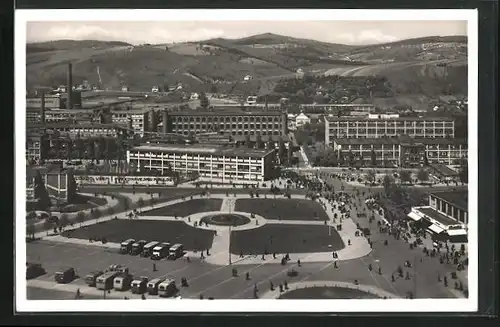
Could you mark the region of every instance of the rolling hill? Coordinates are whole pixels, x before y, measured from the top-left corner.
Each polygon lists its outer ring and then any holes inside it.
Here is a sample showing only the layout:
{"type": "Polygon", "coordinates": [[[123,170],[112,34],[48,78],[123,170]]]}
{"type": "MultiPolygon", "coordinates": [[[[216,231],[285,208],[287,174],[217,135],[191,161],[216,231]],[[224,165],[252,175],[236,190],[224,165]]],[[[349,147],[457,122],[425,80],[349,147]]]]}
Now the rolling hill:
{"type": "Polygon", "coordinates": [[[367,76],[375,75],[387,77],[395,95],[413,97],[431,97],[446,94],[467,94],[467,38],[459,36],[445,37],[427,37],[366,46],[354,46],[322,42],[266,33],[238,39],[227,39],[219,38],[196,42],[136,46],[123,42],[82,41],[64,40],[41,43],[27,44],[27,88],[43,85],[54,86],[65,83],[67,62],[73,63],[73,83],[81,83],[85,80],[92,84],[100,85],[104,89],[117,89],[126,84],[133,91],[149,91],[153,85],[165,86],[180,83],[195,91],[211,91],[215,87],[218,92],[232,92],[264,94],[271,93],[276,82],[281,79],[295,77],[298,68],[310,75],[367,76]],[[249,81],[242,81],[247,74],[254,78],[249,81]]]}

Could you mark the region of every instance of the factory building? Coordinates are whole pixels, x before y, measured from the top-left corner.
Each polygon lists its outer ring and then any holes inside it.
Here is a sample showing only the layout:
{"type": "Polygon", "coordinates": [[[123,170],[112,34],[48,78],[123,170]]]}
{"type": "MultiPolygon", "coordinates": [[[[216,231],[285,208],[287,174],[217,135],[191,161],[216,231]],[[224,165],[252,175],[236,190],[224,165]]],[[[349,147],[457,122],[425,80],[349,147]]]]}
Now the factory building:
{"type": "Polygon", "coordinates": [[[378,164],[389,167],[393,166],[404,167],[409,167],[413,165],[419,166],[427,161],[428,164],[436,163],[448,165],[455,165],[467,158],[467,139],[451,139],[411,138],[407,136],[403,136],[398,138],[374,138],[370,139],[356,138],[342,138],[334,140],[333,144],[333,148],[337,153],[339,157],[342,156],[347,163],[347,158],[352,154],[355,161],[362,161],[369,164],[372,160],[373,152],[378,164]]]}
{"type": "Polygon", "coordinates": [[[342,138],[370,138],[397,137],[402,135],[406,135],[417,138],[453,138],[455,134],[455,124],[453,119],[449,118],[427,118],[405,117],[378,119],[347,117],[325,117],[325,141],[327,145],[332,144],[334,140],[342,138]]]}
{"type": "Polygon", "coordinates": [[[143,145],[133,148],[127,152],[127,162],[131,165],[138,167],[140,171],[145,170],[156,170],[162,172],[171,170],[186,174],[197,172],[201,178],[206,178],[212,180],[219,180],[223,182],[241,181],[256,182],[263,181],[272,178],[275,166],[275,162],[274,149],[270,150],[263,150],[240,148],[225,146],[203,145],[198,144],[189,146],[165,145],[143,145]]]}
{"type": "Polygon", "coordinates": [[[262,135],[287,135],[287,118],[286,114],[275,112],[267,112],[263,111],[255,112],[203,112],[183,113],[181,112],[169,113],[165,111],[163,114],[163,133],[172,133],[185,135],[212,132],[216,132],[220,134],[237,135],[255,135],[259,133],[262,135]]]}
{"type": "Polygon", "coordinates": [[[152,108],[144,108],[142,109],[118,110],[111,110],[111,117],[112,123],[126,128],[130,130],[139,135],[144,136],[144,133],[152,130],[151,125],[151,120],[150,115],[152,115],[152,108]]]}

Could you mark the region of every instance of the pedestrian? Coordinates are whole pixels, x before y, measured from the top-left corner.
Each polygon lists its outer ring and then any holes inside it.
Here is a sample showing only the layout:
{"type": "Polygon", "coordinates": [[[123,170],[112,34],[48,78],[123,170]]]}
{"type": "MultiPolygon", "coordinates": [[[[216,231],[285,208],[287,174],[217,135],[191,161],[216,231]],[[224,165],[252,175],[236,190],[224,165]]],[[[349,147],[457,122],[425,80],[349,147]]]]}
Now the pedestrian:
{"type": "Polygon", "coordinates": [[[240,250],[240,258],[243,258],[243,252],[244,251],[240,250]]]}
{"type": "Polygon", "coordinates": [[[261,259],[261,260],[265,260],[265,257],[263,253],[261,259]]]}
{"type": "Polygon", "coordinates": [[[153,263],[153,272],[156,272],[157,270],[156,265],[157,264],[153,263]]]}
{"type": "Polygon", "coordinates": [[[141,297],[142,300],[146,300],[146,298],[144,294],[142,294],[141,297]]]}

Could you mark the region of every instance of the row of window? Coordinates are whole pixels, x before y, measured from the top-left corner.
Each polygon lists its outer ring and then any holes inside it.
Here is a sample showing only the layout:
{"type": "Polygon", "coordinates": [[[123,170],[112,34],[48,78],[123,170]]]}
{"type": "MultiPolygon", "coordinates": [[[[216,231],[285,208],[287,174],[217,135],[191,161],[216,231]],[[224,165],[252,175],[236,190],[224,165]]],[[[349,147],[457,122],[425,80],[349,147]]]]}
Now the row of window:
{"type": "MultiPolygon", "coordinates": [[[[201,177],[206,177],[226,179],[234,179],[255,180],[262,181],[264,176],[258,172],[253,173],[246,171],[245,172],[241,171],[238,172],[234,171],[217,171],[201,170],[193,169],[189,171],[197,171],[201,177]]],[[[155,169],[162,170],[160,167],[150,167],[146,166],[145,168],[155,169]]]]}
{"type": "MultiPolygon", "coordinates": [[[[256,130],[244,131],[239,130],[239,131],[232,130],[231,132],[230,130],[230,135],[236,136],[236,135],[240,136],[247,135],[256,135],[257,131],[256,130]]],[[[280,131],[275,130],[273,131],[266,131],[262,130],[258,132],[262,135],[280,135],[280,131]]],[[[192,131],[185,130],[181,131],[173,131],[171,132],[188,136],[191,132],[206,132],[204,131],[192,131]]],[[[229,130],[227,133],[229,134],[229,130]]]]}
{"type": "Polygon", "coordinates": [[[181,116],[179,117],[172,117],[172,122],[176,122],[180,123],[185,122],[279,122],[283,118],[280,116],[263,116],[265,117],[257,116],[232,116],[216,117],[218,116],[212,117],[199,117],[181,116]]]}
{"type": "Polygon", "coordinates": [[[453,128],[454,126],[454,122],[418,121],[400,121],[396,122],[392,121],[371,121],[369,122],[328,122],[327,125],[329,127],[338,127],[348,128],[346,127],[357,128],[361,127],[370,128],[380,128],[384,127],[405,128],[417,127],[426,128],[432,127],[453,128]]]}
{"type": "MultiPolygon", "coordinates": [[[[223,129],[242,129],[242,128],[246,129],[250,128],[251,129],[258,128],[256,129],[264,128],[273,129],[273,124],[269,123],[270,124],[240,124],[242,123],[236,124],[223,124],[217,125],[209,124],[205,124],[175,124],[171,127],[176,130],[185,129],[204,129],[202,130],[208,129],[212,129],[216,128],[223,129]]],[[[274,126],[275,130],[280,128],[280,124],[275,123],[274,126]]]]}
{"type": "Polygon", "coordinates": [[[188,156],[184,154],[185,155],[175,155],[167,154],[162,156],[162,154],[136,153],[130,153],[130,159],[139,159],[147,161],[183,161],[204,162],[208,163],[219,162],[223,163],[232,162],[241,162],[253,164],[261,164],[261,159],[250,159],[246,157],[228,157],[224,158],[220,157],[188,156]]]}

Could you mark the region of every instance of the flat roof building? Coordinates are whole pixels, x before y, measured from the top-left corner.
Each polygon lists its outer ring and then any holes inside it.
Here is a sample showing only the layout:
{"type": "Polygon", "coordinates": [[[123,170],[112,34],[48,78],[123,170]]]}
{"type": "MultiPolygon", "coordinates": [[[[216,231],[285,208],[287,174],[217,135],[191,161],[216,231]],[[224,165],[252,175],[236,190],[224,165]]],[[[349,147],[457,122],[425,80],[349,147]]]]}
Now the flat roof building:
{"type": "Polygon", "coordinates": [[[275,167],[275,162],[274,149],[268,150],[226,147],[228,146],[208,145],[195,144],[190,146],[178,145],[141,145],[133,148],[127,151],[127,162],[140,170],[157,170],[163,173],[170,169],[186,174],[194,172],[198,173],[200,177],[226,182],[233,181],[245,181],[254,182],[263,181],[271,178],[275,167]]]}
{"type": "Polygon", "coordinates": [[[325,119],[325,141],[326,145],[332,144],[335,139],[346,138],[370,138],[397,137],[402,135],[406,135],[417,138],[453,138],[455,135],[455,121],[451,118],[429,118],[407,117],[377,119],[353,117],[327,117],[325,119]]]}
{"type": "Polygon", "coordinates": [[[429,193],[429,206],[419,207],[413,207],[411,212],[408,215],[409,218],[420,224],[435,238],[439,240],[448,240],[451,242],[467,242],[467,232],[469,220],[468,217],[468,190],[458,190],[454,191],[448,191],[429,193]]]}
{"type": "Polygon", "coordinates": [[[170,113],[165,111],[163,115],[163,120],[164,133],[172,133],[185,135],[212,132],[216,132],[220,134],[239,135],[254,135],[259,133],[262,135],[287,135],[287,115],[279,112],[268,112],[264,111],[250,112],[174,112],[170,113]]]}
{"type": "Polygon", "coordinates": [[[359,138],[341,138],[333,140],[333,147],[339,157],[342,156],[346,165],[350,164],[347,159],[352,153],[353,159],[370,165],[374,154],[378,165],[389,167],[397,166],[400,167],[410,167],[415,165],[419,166],[425,163],[439,163],[449,165],[455,165],[464,159],[467,159],[468,149],[466,139],[430,138],[413,138],[406,136],[402,136],[397,138],[373,138],[369,139],[359,138]]]}

